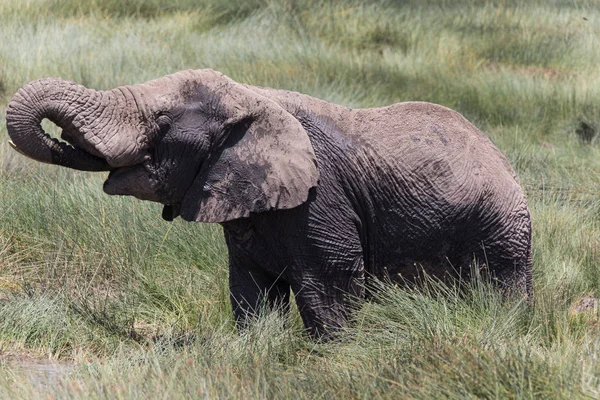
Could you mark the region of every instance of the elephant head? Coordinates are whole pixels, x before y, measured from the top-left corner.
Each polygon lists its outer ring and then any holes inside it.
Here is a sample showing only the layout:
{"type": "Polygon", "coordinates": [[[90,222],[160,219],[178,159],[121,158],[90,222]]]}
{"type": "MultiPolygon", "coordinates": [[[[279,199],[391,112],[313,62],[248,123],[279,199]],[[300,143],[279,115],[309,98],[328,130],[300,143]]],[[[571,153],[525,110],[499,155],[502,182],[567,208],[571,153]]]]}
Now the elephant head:
{"type": "Polygon", "coordinates": [[[213,70],[188,70],[138,85],[120,87],[109,91],[97,91],[60,79],[49,78],[32,82],[20,89],[11,100],[6,113],[8,131],[12,146],[25,155],[39,161],[88,171],[110,171],[103,190],[110,195],[127,195],[164,204],[163,218],[171,219],[179,215],[189,221],[222,222],[247,216],[251,213],[296,207],[307,200],[309,190],[317,185],[318,173],[315,156],[307,133],[296,119],[275,102],[213,70]],[[40,126],[45,117],[62,128],[61,141],[50,137],[40,126]]]}

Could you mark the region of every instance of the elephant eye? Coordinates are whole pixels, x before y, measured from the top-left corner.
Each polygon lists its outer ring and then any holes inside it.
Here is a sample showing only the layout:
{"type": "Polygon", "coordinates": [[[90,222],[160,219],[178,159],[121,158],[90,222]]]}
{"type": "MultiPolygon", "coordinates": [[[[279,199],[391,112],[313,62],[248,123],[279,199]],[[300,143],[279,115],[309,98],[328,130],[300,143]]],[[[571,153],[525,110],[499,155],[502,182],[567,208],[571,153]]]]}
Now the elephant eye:
{"type": "Polygon", "coordinates": [[[165,114],[161,114],[156,118],[156,122],[159,128],[160,133],[163,134],[167,133],[170,129],[172,124],[172,118],[165,114]]]}

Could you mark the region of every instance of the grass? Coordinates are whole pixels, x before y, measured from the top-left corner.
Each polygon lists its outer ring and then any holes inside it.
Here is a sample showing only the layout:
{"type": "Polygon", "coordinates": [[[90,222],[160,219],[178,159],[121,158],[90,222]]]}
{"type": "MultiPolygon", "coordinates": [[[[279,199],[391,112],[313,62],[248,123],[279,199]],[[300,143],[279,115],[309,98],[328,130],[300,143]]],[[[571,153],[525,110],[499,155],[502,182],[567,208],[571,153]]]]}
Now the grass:
{"type": "Polygon", "coordinates": [[[600,13],[592,0],[511,0],[340,2],[253,0],[178,0],[166,3],[155,0],[0,1],[0,253],[0,398],[141,398],[596,398],[600,396],[600,314],[597,306],[579,313],[572,310],[582,299],[600,296],[600,151],[599,142],[600,116],[600,13]],[[527,193],[534,222],[534,267],[535,305],[532,310],[517,302],[503,301],[483,279],[468,284],[465,294],[430,280],[422,289],[379,288],[377,300],[361,304],[343,342],[317,343],[304,337],[296,310],[287,323],[276,313],[268,314],[241,335],[234,328],[228,300],[226,251],[219,226],[162,221],[158,205],[127,198],[108,197],[101,192],[103,176],[61,169],[26,160],[7,147],[4,112],[11,95],[28,80],[57,75],[100,90],[145,81],[182,69],[208,67],[218,70],[241,82],[294,90],[353,107],[373,107],[406,100],[432,101],[459,110],[489,135],[514,166],[527,193]],[[60,364],[54,375],[35,366],[60,364]]]}

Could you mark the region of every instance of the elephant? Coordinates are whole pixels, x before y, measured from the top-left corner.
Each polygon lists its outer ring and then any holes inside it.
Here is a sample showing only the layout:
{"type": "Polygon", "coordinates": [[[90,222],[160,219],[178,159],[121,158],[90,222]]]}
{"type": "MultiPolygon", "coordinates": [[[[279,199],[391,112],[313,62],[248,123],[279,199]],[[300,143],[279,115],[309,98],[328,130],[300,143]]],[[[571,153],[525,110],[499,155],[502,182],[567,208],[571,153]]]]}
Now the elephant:
{"type": "Polygon", "coordinates": [[[404,102],[380,108],[352,109],[292,91],[241,84],[212,69],[182,71],[147,82],[100,92],[60,78],[47,78],[30,82],[17,91],[7,107],[6,120],[11,145],[21,153],[38,161],[86,171],[110,171],[102,189],[109,195],[126,195],[163,204],[162,218],[222,224],[228,252],[230,297],[236,322],[242,328],[262,305],[288,308],[292,291],[306,330],[316,337],[326,337],[348,325],[357,299],[369,297],[369,281],[380,280],[412,285],[424,274],[445,281],[457,282],[485,269],[500,292],[527,299],[533,297],[532,278],[531,220],[526,199],[512,166],[489,139],[457,111],[427,102],[404,102]],[[49,136],[40,125],[45,117],[62,128],[61,140],[49,136]]]}

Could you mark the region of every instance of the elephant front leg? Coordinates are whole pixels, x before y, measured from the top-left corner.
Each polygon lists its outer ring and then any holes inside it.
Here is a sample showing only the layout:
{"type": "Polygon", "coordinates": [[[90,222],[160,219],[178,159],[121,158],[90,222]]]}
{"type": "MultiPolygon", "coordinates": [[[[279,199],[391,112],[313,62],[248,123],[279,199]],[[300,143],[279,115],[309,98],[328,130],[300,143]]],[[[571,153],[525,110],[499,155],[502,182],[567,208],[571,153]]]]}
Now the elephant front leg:
{"type": "Polygon", "coordinates": [[[238,327],[242,329],[247,326],[249,322],[259,316],[260,312],[266,309],[275,310],[280,310],[285,316],[288,313],[290,300],[290,284],[279,278],[274,278],[265,272],[255,269],[250,269],[234,262],[230,264],[230,297],[233,311],[238,327]]]}
{"type": "Polygon", "coordinates": [[[326,274],[315,277],[306,277],[298,282],[294,282],[292,287],[298,308],[306,328],[312,336],[326,340],[332,338],[341,328],[345,327],[358,299],[364,298],[364,271],[362,258],[358,258],[346,268],[332,269],[338,273],[332,275],[326,274]]]}
{"type": "Polygon", "coordinates": [[[265,253],[261,247],[257,249],[254,238],[254,228],[246,219],[240,219],[223,224],[225,237],[229,252],[229,272],[230,298],[235,319],[239,328],[244,328],[250,320],[256,318],[263,309],[278,309],[284,314],[288,314],[290,299],[290,285],[281,274],[266,270],[262,264],[255,259],[265,253]]]}

